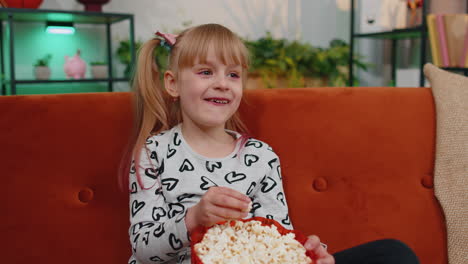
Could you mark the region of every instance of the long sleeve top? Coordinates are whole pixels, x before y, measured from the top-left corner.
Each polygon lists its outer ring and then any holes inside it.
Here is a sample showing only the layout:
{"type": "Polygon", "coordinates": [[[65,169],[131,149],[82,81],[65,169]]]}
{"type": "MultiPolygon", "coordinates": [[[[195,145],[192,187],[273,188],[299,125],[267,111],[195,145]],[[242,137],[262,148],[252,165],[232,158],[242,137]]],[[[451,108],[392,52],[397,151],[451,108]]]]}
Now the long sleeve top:
{"type": "MultiPolygon", "coordinates": [[[[188,209],[196,204],[211,186],[223,186],[236,190],[249,196],[253,202],[252,208],[247,217],[260,216],[276,220],[286,228],[293,229],[289,218],[287,204],[283,189],[280,162],[278,157],[270,146],[263,142],[252,138],[248,139],[242,146],[239,140],[234,151],[230,154],[222,158],[207,158],[193,151],[183,138],[179,124],[171,129],[148,138],[142,151],[138,168],[133,161],[130,173],[130,222],[129,235],[132,248],[132,255],[129,260],[129,264],[158,263],[190,263],[190,238],[185,223],[185,216],[188,209]],[[141,177],[139,183],[136,176],[137,168],[141,177]]],[[[226,130],[238,138],[241,134],[226,130]]]]}

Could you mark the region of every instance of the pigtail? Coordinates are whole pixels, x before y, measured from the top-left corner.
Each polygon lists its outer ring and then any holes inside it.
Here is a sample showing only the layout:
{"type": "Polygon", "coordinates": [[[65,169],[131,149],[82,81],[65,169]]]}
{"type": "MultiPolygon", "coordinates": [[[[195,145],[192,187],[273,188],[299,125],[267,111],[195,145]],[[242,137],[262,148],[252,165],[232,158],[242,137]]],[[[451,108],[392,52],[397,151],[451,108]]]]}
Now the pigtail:
{"type": "Polygon", "coordinates": [[[160,43],[160,39],[151,39],[144,44],[138,52],[137,64],[135,74],[133,78],[133,99],[134,119],[133,132],[123,158],[119,172],[119,185],[122,190],[128,189],[129,183],[129,175],[132,164],[136,172],[137,180],[140,186],[142,182],[139,172],[139,166],[141,150],[145,145],[147,139],[150,135],[169,128],[170,123],[168,103],[168,97],[167,93],[163,88],[159,79],[159,70],[154,57],[155,49],[160,43]],[[131,163],[133,157],[134,163],[131,163]]]}

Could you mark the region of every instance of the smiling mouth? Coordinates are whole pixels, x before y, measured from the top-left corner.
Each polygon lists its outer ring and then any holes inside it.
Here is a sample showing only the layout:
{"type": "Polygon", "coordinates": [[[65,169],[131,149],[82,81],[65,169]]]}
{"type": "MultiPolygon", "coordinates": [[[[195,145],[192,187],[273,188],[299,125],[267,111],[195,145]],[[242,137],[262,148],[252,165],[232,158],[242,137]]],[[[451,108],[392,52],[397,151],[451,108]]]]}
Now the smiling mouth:
{"type": "Polygon", "coordinates": [[[206,101],[221,105],[229,104],[230,100],[222,98],[206,98],[208,99],[203,99],[206,101]]]}

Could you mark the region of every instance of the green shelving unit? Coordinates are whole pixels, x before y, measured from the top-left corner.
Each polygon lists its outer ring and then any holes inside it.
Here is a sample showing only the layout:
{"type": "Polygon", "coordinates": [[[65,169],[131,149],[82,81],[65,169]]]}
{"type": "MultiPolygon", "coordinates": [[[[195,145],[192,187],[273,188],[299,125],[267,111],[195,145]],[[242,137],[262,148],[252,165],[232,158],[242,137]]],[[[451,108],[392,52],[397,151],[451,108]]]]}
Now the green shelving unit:
{"type": "Polygon", "coordinates": [[[124,21],[128,21],[129,25],[129,35],[132,66],[135,61],[134,36],[134,18],[132,14],[92,12],[34,9],[0,8],[0,73],[3,78],[1,78],[1,91],[2,95],[13,95],[17,94],[17,85],[30,85],[40,87],[47,87],[43,93],[53,93],[53,89],[47,89],[62,84],[67,84],[68,87],[67,92],[73,92],[73,87],[83,87],[81,92],[91,91],[95,92],[104,91],[113,91],[114,82],[129,82],[129,77],[118,77],[113,75],[112,45],[111,34],[112,26],[117,23],[124,21]],[[18,79],[16,73],[15,54],[18,52],[16,43],[18,36],[16,35],[14,23],[35,23],[44,24],[49,21],[62,22],[71,22],[75,25],[99,25],[105,27],[105,45],[101,47],[94,47],[100,52],[104,52],[108,69],[108,78],[102,79],[61,79],[39,80],[24,78],[18,79]],[[95,84],[97,88],[93,90],[88,88],[90,84],[95,84]],[[5,52],[7,45],[9,48],[9,52],[5,52]]]}

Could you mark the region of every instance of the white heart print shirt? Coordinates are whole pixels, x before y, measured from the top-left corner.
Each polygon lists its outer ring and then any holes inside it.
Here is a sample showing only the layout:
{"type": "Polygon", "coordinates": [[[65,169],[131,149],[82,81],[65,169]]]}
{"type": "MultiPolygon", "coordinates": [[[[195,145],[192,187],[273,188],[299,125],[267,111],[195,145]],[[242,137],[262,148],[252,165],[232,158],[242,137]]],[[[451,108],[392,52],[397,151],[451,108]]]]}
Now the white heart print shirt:
{"type": "MultiPolygon", "coordinates": [[[[171,129],[160,133],[147,139],[146,145],[141,154],[139,170],[144,189],[137,183],[134,162],[130,172],[130,223],[129,234],[132,247],[132,254],[128,264],[159,263],[190,263],[190,243],[185,221],[186,210],[195,205],[209,188],[215,186],[222,186],[231,188],[247,195],[253,200],[252,209],[247,217],[260,216],[276,220],[288,229],[293,229],[289,218],[287,204],[283,188],[279,158],[267,144],[261,141],[249,138],[242,147],[239,139],[235,151],[223,158],[207,158],[193,151],[183,138],[180,124],[171,129]]],[[[231,131],[225,130],[239,138],[241,134],[231,131]]]]}

